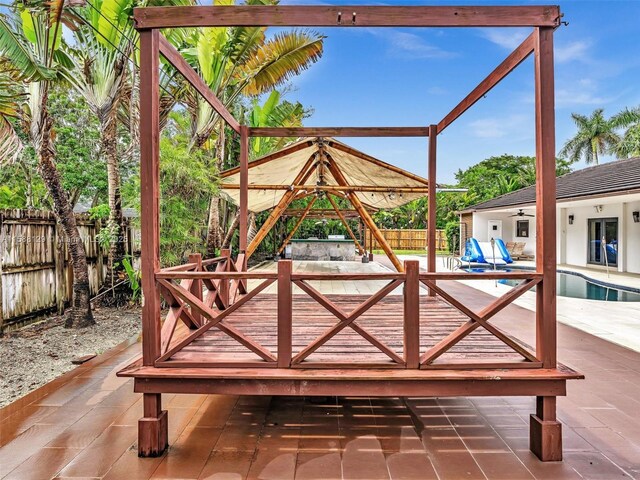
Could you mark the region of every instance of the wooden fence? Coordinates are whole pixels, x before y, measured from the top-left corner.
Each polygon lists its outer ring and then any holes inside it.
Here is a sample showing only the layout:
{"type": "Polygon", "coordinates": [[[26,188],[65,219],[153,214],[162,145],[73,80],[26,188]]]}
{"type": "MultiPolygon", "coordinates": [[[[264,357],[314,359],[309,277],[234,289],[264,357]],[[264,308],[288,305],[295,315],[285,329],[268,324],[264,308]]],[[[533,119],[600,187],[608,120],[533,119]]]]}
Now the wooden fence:
{"type": "MultiPolygon", "coordinates": [[[[427,233],[426,229],[380,229],[384,237],[392,249],[397,250],[424,250],[426,254],[427,240],[427,233]]],[[[443,251],[448,251],[448,244],[444,230],[437,229],[436,232],[436,250],[443,251]]],[[[370,233],[368,228],[365,228],[365,249],[369,251],[370,233]]],[[[382,249],[374,236],[373,241],[373,250],[382,249]]]]}
{"type": "MultiPolygon", "coordinates": [[[[12,327],[23,324],[30,319],[49,312],[62,313],[70,298],[72,288],[73,274],[65,235],[52,212],[35,210],[0,210],[0,332],[12,327]]],[[[100,230],[100,221],[91,219],[85,214],[76,215],[79,232],[85,247],[88,263],[91,295],[95,295],[99,290],[106,276],[108,256],[107,251],[99,246],[95,238],[100,230]]],[[[139,250],[139,232],[129,226],[125,233],[128,254],[137,254],[139,250]]]]}

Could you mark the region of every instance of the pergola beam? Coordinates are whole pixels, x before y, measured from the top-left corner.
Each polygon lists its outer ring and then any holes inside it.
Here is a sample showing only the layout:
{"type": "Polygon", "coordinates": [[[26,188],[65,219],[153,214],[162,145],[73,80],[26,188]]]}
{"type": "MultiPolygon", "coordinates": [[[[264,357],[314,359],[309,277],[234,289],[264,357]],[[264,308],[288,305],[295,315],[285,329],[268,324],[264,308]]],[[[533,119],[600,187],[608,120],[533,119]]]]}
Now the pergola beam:
{"type": "MultiPolygon", "coordinates": [[[[248,246],[246,254],[247,261],[275,224],[280,217],[282,213],[296,197],[296,190],[290,190],[285,193],[278,203],[273,209],[270,214],[248,246]]],[[[317,154],[314,153],[307,161],[296,177],[294,183],[302,182],[306,181],[316,168],[316,158],[317,154]]]]}
{"type": "Polygon", "coordinates": [[[180,53],[164,36],[160,34],[159,39],[159,48],[160,52],[171,65],[179,71],[182,75],[198,92],[225,121],[235,132],[240,133],[240,124],[233,116],[204,81],[200,75],[191,67],[180,53]]]}
{"type": "MultiPolygon", "coordinates": [[[[363,221],[371,231],[383,250],[398,272],[403,272],[404,268],[402,263],[397,257],[380,231],[376,225],[372,217],[354,192],[346,192],[347,199],[358,212],[363,221]]],[[[338,183],[344,186],[348,186],[348,183],[341,171],[337,166],[331,156],[323,151],[324,156],[328,161],[328,167],[332,175],[338,183]]]]}
{"type": "Polygon", "coordinates": [[[182,6],[134,8],[134,21],[137,29],[184,27],[243,27],[267,27],[272,26],[295,27],[496,27],[558,27],[560,20],[560,12],[558,6],[350,6],[302,6],[298,5],[280,6],[251,6],[240,5],[236,6],[182,6]]]}
{"type": "Polygon", "coordinates": [[[533,53],[535,47],[534,40],[534,34],[532,33],[499,65],[481,82],[474,88],[472,92],[468,95],[450,112],[438,123],[437,127],[438,133],[442,133],[442,131],[478,101],[527,58],[533,53]]]}
{"type": "MultiPolygon", "coordinates": [[[[307,213],[307,218],[338,218],[334,210],[332,209],[322,209],[313,209],[307,213]]],[[[305,209],[288,209],[283,212],[282,217],[298,217],[303,214],[305,209]]],[[[341,212],[345,218],[352,219],[359,218],[358,212],[354,209],[342,209],[341,212]]]]}
{"type": "Polygon", "coordinates": [[[293,237],[313,206],[318,197],[314,196],[310,201],[300,217],[290,232],[282,243],[280,247],[277,252],[278,256],[283,251],[287,244],[293,237]]]}
{"type": "Polygon", "coordinates": [[[423,137],[428,136],[429,132],[428,127],[254,127],[249,129],[251,137],[271,137],[275,138],[292,137],[423,137]]]}
{"type": "Polygon", "coordinates": [[[331,196],[332,195],[327,195],[327,198],[330,203],[350,236],[354,241],[360,255],[364,254],[364,251],[360,243],[353,232],[345,218],[342,214],[338,206],[331,196]]]}
{"type": "MultiPolygon", "coordinates": [[[[248,165],[249,169],[262,165],[271,161],[276,160],[285,156],[313,146],[313,140],[307,140],[309,141],[294,144],[281,150],[252,161],[248,165]]],[[[240,173],[240,166],[231,168],[220,173],[220,178],[227,178],[236,174],[240,173]]],[[[248,136],[251,136],[250,132],[248,136]]]]}
{"type": "MultiPolygon", "coordinates": [[[[428,193],[429,187],[400,187],[392,186],[388,187],[382,186],[334,185],[316,185],[312,184],[306,185],[289,185],[267,184],[248,184],[248,190],[274,190],[301,191],[305,190],[310,191],[336,191],[371,192],[394,193],[428,193]]],[[[230,190],[241,190],[240,184],[222,184],[220,188],[230,190]]]]}
{"type": "Polygon", "coordinates": [[[421,177],[393,165],[383,162],[378,159],[338,142],[326,141],[328,146],[335,149],[354,156],[373,164],[400,174],[418,182],[428,186],[429,182],[421,177]]]}

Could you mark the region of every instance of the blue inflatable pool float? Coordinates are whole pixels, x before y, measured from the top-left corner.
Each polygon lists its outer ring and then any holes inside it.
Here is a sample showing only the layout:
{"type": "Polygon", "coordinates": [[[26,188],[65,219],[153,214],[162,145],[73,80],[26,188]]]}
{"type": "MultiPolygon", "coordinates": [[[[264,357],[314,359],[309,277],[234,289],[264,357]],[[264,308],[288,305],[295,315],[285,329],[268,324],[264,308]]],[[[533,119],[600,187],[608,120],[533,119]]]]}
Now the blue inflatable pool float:
{"type": "Polygon", "coordinates": [[[474,238],[470,238],[465,245],[465,254],[461,257],[461,261],[468,263],[501,264],[511,264],[513,261],[502,239],[496,239],[494,244],[495,248],[495,258],[494,255],[494,248],[492,248],[490,242],[479,242],[474,238]]]}

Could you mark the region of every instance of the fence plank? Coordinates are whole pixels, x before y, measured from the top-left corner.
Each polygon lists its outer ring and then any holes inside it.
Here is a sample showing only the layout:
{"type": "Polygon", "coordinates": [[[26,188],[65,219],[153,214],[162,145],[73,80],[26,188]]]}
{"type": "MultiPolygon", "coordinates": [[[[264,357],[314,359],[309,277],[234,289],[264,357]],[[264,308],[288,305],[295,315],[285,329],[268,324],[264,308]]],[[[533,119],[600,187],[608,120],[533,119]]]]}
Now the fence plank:
{"type": "MultiPolygon", "coordinates": [[[[401,250],[424,250],[426,254],[427,238],[426,229],[380,229],[380,230],[392,249],[401,250]]],[[[444,230],[438,229],[436,232],[436,249],[442,251],[448,251],[448,244],[444,230]]],[[[369,229],[365,227],[364,235],[365,247],[366,251],[382,249],[376,239],[371,240],[369,233],[369,229]],[[370,248],[372,244],[374,248],[370,248]]]]}
{"type": "MultiPolygon", "coordinates": [[[[54,311],[62,313],[66,304],[70,301],[72,276],[72,268],[65,235],[58,225],[52,212],[47,211],[20,209],[0,210],[0,332],[24,323],[33,318],[54,311]]],[[[86,248],[90,279],[91,293],[96,294],[103,283],[104,264],[107,260],[107,251],[99,246],[96,241],[96,236],[100,229],[100,221],[90,218],[85,214],[76,214],[80,233],[86,248]]],[[[125,233],[130,237],[137,235],[129,225],[125,233]]]]}

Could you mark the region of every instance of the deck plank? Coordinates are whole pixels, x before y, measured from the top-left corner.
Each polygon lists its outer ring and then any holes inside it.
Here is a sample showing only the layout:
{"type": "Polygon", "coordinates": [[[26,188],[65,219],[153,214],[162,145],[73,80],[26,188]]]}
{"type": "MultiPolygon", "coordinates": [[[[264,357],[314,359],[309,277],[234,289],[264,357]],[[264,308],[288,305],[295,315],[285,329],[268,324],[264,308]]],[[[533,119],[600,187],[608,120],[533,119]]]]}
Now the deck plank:
{"type": "MultiPolygon", "coordinates": [[[[331,338],[296,367],[326,368],[332,364],[343,368],[363,366],[390,367],[399,365],[351,328],[347,327],[331,338]]],[[[216,328],[213,328],[162,363],[163,367],[185,367],[189,365],[213,366],[217,363],[227,366],[241,364],[253,365],[264,361],[237,341],[216,328]]],[[[277,350],[277,296],[269,293],[262,293],[225,318],[225,322],[275,354],[277,350]]],[[[434,365],[460,363],[464,361],[491,364],[522,362],[522,357],[483,328],[479,328],[462,340],[434,362],[434,365]]],[[[358,318],[358,324],[368,332],[381,340],[399,356],[403,356],[403,297],[395,295],[387,295],[358,318]]],[[[306,294],[293,294],[292,341],[292,355],[296,355],[338,322],[336,316],[306,294]]],[[[420,296],[420,351],[424,352],[436,344],[469,319],[442,299],[425,296],[420,296]]],[[[371,296],[365,295],[328,294],[327,298],[347,315],[356,309],[371,296]]]]}

